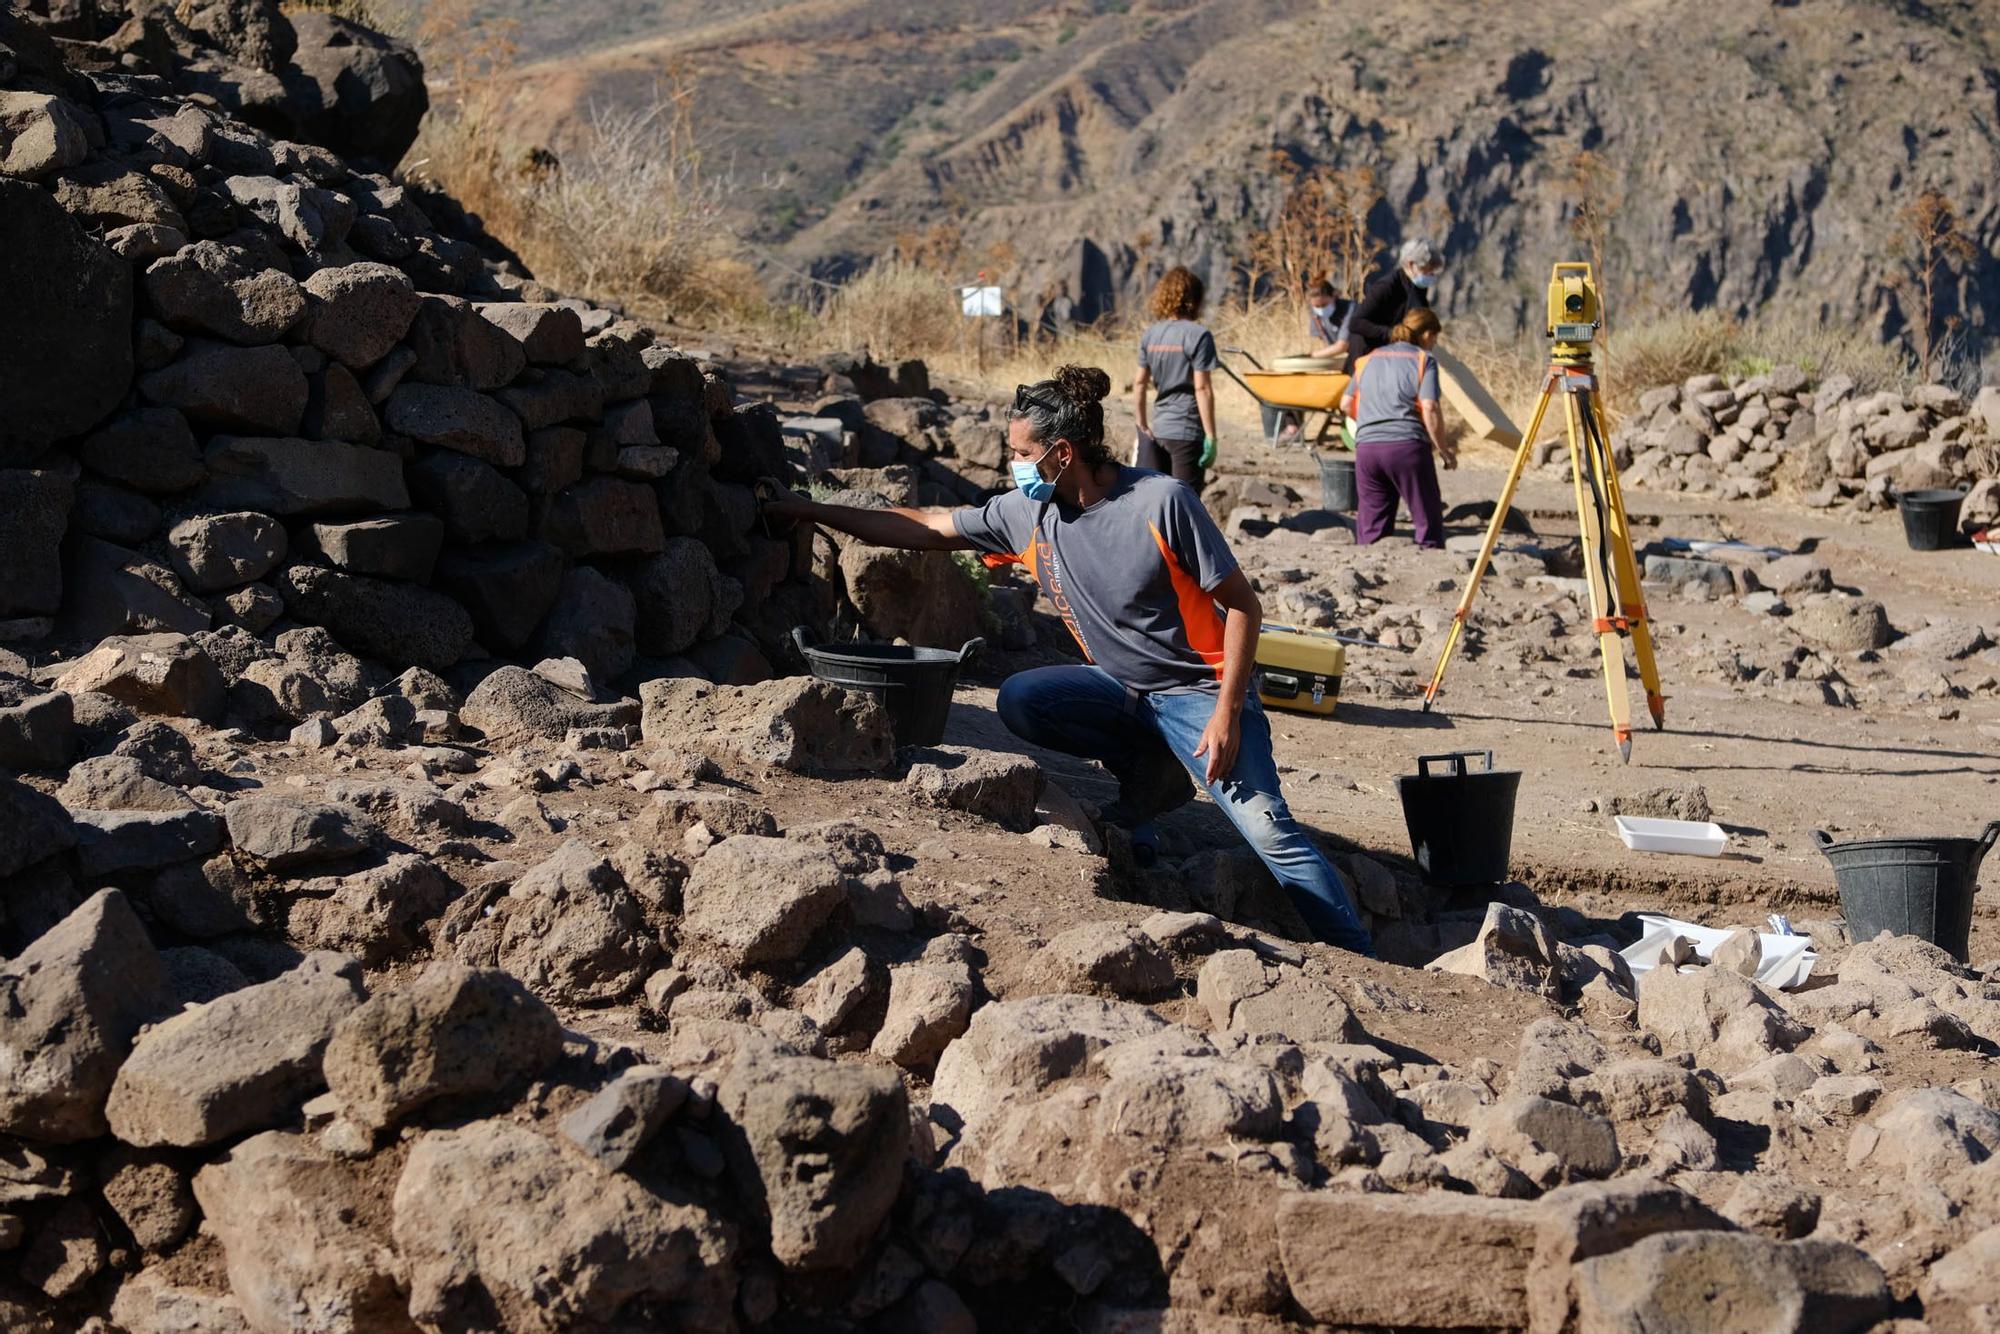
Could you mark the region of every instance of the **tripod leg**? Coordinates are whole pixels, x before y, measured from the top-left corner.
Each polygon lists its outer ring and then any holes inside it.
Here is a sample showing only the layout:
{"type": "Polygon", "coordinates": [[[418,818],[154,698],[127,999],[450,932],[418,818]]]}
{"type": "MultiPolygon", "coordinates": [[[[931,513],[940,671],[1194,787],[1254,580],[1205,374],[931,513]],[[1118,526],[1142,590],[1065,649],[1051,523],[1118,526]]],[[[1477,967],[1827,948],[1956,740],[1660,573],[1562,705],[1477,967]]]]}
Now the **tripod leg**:
{"type": "Polygon", "coordinates": [[[1606,522],[1599,454],[1584,425],[1578,393],[1566,391],[1564,402],[1566,429],[1571,453],[1587,583],[1590,593],[1593,628],[1598,640],[1603,675],[1614,736],[1623,760],[1629,761],[1631,738],[1629,701],[1626,688],[1624,650],[1618,626],[1612,568],[1605,558],[1606,522]]]}
{"type": "Polygon", "coordinates": [[[1507,514],[1549,403],[1554,379],[1552,375],[1545,383],[1531,416],[1530,423],[1517,449],[1478,556],[1466,584],[1424,698],[1422,710],[1427,713],[1440,688],[1449,663],[1459,642],[1477,590],[1488,568],[1507,514]]]}
{"type": "Polygon", "coordinates": [[[1655,648],[1615,460],[1610,455],[1601,402],[1593,397],[1590,402],[1598,444],[1603,455],[1603,475],[1610,514],[1612,553],[1616,570],[1621,614],[1627,619],[1649,712],[1658,731],[1664,727],[1665,701],[1655,656],[1655,648]]]}

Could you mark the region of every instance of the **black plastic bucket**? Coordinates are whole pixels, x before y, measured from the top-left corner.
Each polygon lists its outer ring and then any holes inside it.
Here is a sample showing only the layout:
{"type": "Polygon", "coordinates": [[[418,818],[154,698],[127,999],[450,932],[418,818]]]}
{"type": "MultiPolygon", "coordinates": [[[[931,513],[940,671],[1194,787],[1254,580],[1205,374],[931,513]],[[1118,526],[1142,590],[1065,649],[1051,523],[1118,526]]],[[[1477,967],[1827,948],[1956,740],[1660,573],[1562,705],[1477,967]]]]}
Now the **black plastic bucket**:
{"type": "Polygon", "coordinates": [[[1871,839],[1837,843],[1824,831],[1813,830],[1812,839],[1833,867],[1850,938],[1857,943],[1874,939],[1882,931],[1918,937],[1940,946],[1961,962],[1967,962],[1974,890],[1981,862],[2000,836],[2000,820],[1989,823],[1979,837],[1871,839]]]}
{"type": "Polygon", "coordinates": [[[1908,547],[1920,551],[1935,551],[1959,545],[1959,515],[1966,492],[1954,489],[1897,491],[1894,497],[1903,523],[1908,547]]]}
{"type": "Polygon", "coordinates": [[[1354,461],[1351,456],[1327,455],[1314,452],[1313,456],[1319,467],[1322,493],[1322,508],[1332,512],[1351,512],[1356,508],[1358,501],[1354,461]]]}
{"type": "Polygon", "coordinates": [[[808,640],[808,627],[795,627],[792,637],[816,678],[868,693],[880,699],[891,716],[896,745],[937,745],[943,738],[959,667],[984,647],[984,638],[973,638],[956,651],[878,643],[815,646],[808,640]]]}
{"type": "Polygon", "coordinates": [[[1520,771],[1494,771],[1491,750],[1419,757],[1419,774],[1396,779],[1414,857],[1430,882],[1445,885],[1493,884],[1508,878],[1516,798],[1521,778],[1520,771]],[[1483,758],[1483,770],[1470,769],[1468,759],[1483,758]],[[1432,764],[1445,766],[1447,773],[1431,774],[1432,764]]]}

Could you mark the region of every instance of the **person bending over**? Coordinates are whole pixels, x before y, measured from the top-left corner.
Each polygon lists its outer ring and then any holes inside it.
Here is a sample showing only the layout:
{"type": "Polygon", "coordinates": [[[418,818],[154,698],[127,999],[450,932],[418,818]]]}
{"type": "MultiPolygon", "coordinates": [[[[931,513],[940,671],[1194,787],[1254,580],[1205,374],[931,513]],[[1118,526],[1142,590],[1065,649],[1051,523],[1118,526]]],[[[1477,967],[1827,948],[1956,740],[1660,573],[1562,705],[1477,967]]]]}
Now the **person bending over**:
{"type": "Polygon", "coordinates": [[[1151,298],[1153,321],[1141,335],[1133,393],[1140,445],[1135,461],[1141,468],[1164,472],[1200,491],[1217,454],[1217,440],[1212,374],[1219,363],[1211,331],[1197,322],[1206,292],[1200,277],[1178,265],[1162,276],[1151,298]],[[1156,390],[1149,415],[1147,393],[1149,386],[1156,390]]]}
{"type": "MultiPolygon", "coordinates": [[[[1355,308],[1353,301],[1338,297],[1329,279],[1321,278],[1308,286],[1305,330],[1309,350],[1301,355],[1326,361],[1328,369],[1343,369],[1347,360],[1347,321],[1355,308]]],[[[1301,432],[1301,413],[1263,403],[1260,410],[1266,441],[1283,443],[1296,439],[1301,432]]]]}
{"type": "Polygon", "coordinates": [[[1456,453],[1444,438],[1438,398],[1438,363],[1430,354],[1441,332],[1441,322],[1432,310],[1422,307],[1408,312],[1390,333],[1390,343],[1363,357],[1357,365],[1343,407],[1354,429],[1357,498],[1356,545],[1369,545],[1387,536],[1393,528],[1399,497],[1410,509],[1416,546],[1442,549],[1445,539],[1441,495],[1434,456],[1448,469],[1456,467],[1456,453]]]}
{"type": "Polygon", "coordinates": [[[1411,311],[1431,307],[1431,296],[1444,264],[1435,244],[1423,237],[1408,240],[1399,251],[1397,268],[1370,286],[1346,319],[1346,336],[1349,371],[1361,357],[1390,341],[1391,330],[1411,311]]]}
{"type": "Polygon", "coordinates": [[[1105,446],[1103,404],[1111,383],[1100,369],[1065,365],[1052,379],[1018,387],[1007,430],[1014,488],[980,506],[953,510],[865,509],[786,498],[765,504],[773,518],[811,521],[883,547],[942,550],[969,549],[1022,564],[1038,582],[1082,649],[1090,665],[1042,667],[1010,675],[999,692],[997,711],[1012,733],[1033,744],[1100,762],[1119,782],[1119,794],[1104,819],[1132,832],[1136,847],[1152,846],[1154,818],[1193,799],[1191,780],[1201,783],[1286,890],[1315,936],[1361,954],[1374,949],[1341,876],[1295,821],[1282,794],[1267,720],[1251,688],[1261,604],[1223,537],[1190,488],[1156,472],[1117,464],[1105,446]]]}

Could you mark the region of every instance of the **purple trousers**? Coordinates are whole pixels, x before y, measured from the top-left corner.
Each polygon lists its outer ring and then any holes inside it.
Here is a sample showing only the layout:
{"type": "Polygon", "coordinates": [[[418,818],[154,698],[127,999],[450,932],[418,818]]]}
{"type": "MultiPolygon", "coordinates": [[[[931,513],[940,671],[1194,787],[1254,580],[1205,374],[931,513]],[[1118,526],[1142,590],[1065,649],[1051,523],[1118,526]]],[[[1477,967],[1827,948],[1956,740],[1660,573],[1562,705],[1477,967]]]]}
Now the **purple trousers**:
{"type": "Polygon", "coordinates": [[[1360,443],[1355,448],[1358,505],[1356,524],[1356,545],[1369,545],[1388,536],[1394,527],[1399,498],[1407,505],[1412,517],[1415,545],[1442,549],[1444,540],[1441,494],[1433,456],[1427,439],[1360,443]]]}

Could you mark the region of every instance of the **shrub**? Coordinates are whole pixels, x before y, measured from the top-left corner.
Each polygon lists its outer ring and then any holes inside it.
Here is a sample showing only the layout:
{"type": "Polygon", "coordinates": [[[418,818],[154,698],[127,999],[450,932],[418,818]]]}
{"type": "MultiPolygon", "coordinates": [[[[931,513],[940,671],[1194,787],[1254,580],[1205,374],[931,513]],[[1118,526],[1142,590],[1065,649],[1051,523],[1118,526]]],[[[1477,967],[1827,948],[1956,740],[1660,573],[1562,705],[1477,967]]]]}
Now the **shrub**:
{"type": "Polygon", "coordinates": [[[1718,373],[1726,368],[1739,345],[1740,330],[1731,318],[1712,310],[1673,313],[1644,322],[1625,322],[1604,366],[1610,393],[1631,396],[1655,385],[1677,383],[1697,374],[1718,373]]]}
{"type": "Polygon", "coordinates": [[[554,287],[648,314],[690,321],[738,312],[762,304],[762,293],[725,219],[737,195],[734,179],[708,170],[692,124],[697,88],[683,69],[670,70],[649,97],[611,107],[592,105],[571,146],[560,155],[521,142],[513,129],[515,50],[510,23],[478,20],[467,0],[433,0],[410,35],[426,59],[439,95],[402,172],[405,176],[446,190],[519,254],[536,276],[554,287]]]}
{"type": "Polygon", "coordinates": [[[954,288],[939,274],[910,260],[892,258],[879,261],[831,292],[819,330],[823,348],[866,349],[885,361],[917,356],[933,358],[959,343],[964,325],[954,288]]]}

